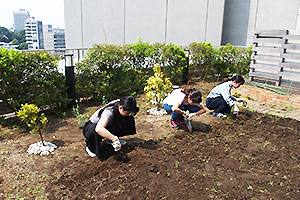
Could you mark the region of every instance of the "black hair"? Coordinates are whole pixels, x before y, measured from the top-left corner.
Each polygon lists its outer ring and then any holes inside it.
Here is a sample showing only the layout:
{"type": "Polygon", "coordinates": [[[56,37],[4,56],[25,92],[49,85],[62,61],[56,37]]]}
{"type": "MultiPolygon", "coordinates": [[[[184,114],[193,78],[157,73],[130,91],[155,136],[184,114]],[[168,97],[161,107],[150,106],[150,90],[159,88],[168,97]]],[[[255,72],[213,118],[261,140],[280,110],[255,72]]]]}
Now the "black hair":
{"type": "Polygon", "coordinates": [[[139,111],[139,108],[137,107],[135,98],[132,96],[126,96],[122,98],[121,99],[121,100],[113,102],[107,104],[99,111],[98,116],[100,117],[104,110],[109,107],[113,107],[113,113],[115,114],[119,113],[118,111],[118,107],[119,105],[122,106],[125,111],[131,111],[135,114],[134,115],[139,111]]]}
{"type": "Polygon", "coordinates": [[[191,89],[183,89],[182,91],[186,96],[186,97],[190,96],[190,99],[195,103],[201,103],[202,101],[202,95],[200,91],[194,88],[189,88],[191,89]]]}
{"type": "Polygon", "coordinates": [[[221,82],[220,84],[224,83],[225,82],[232,81],[236,81],[236,83],[240,83],[240,85],[243,85],[245,82],[244,78],[240,75],[238,74],[232,77],[233,78],[228,78],[221,82]]]}
{"type": "Polygon", "coordinates": [[[124,97],[120,100],[119,105],[123,107],[123,110],[128,111],[130,111],[134,113],[134,115],[139,111],[139,107],[138,109],[135,98],[132,96],[126,96],[124,97]]]}

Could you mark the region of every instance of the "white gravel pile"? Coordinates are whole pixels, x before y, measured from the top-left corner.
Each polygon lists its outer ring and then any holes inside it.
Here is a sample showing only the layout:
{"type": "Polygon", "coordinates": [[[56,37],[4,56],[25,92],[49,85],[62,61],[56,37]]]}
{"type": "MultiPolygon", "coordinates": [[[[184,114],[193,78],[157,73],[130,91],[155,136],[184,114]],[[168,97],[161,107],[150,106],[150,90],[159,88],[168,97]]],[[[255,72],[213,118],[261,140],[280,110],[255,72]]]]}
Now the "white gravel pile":
{"type": "Polygon", "coordinates": [[[45,147],[41,141],[30,145],[27,151],[30,154],[36,154],[34,155],[40,154],[41,156],[44,155],[50,155],[48,154],[53,153],[54,149],[58,147],[54,144],[49,142],[45,142],[44,141],[45,147]]]}
{"type": "Polygon", "coordinates": [[[160,109],[156,107],[154,107],[149,109],[146,111],[150,114],[155,115],[162,115],[167,114],[166,110],[164,108],[160,108],[160,109]]]}

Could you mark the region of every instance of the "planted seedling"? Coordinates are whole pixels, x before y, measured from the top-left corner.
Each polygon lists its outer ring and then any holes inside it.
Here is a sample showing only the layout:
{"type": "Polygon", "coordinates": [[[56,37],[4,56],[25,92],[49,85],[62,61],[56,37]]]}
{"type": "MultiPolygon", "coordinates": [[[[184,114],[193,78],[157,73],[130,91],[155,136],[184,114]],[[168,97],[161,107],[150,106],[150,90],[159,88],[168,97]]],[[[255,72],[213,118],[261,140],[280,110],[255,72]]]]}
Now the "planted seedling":
{"type": "Polygon", "coordinates": [[[46,127],[46,124],[48,121],[43,112],[40,116],[38,107],[33,104],[27,104],[27,102],[24,106],[23,104],[20,111],[16,112],[17,117],[18,117],[27,124],[28,127],[31,128],[30,133],[36,134],[37,133],[39,134],[43,145],[45,146],[44,139],[43,141],[42,133],[46,127]]]}

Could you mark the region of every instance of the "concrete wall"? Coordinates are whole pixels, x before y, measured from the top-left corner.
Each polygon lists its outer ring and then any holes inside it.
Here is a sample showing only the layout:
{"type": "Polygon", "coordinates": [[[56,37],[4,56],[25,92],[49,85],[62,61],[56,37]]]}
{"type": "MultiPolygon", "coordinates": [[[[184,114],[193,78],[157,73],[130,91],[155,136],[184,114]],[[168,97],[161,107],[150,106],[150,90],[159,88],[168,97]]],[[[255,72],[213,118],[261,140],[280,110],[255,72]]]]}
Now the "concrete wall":
{"type": "Polygon", "coordinates": [[[282,29],[295,30],[297,22],[299,4],[299,0],[260,0],[256,0],[257,2],[257,9],[256,18],[257,18],[254,29],[257,30],[267,30],[282,29]]]}
{"type": "Polygon", "coordinates": [[[218,47],[221,43],[224,3],[225,0],[153,0],[149,1],[131,0],[116,0],[112,1],[104,0],[64,0],[65,16],[66,48],[77,48],[92,47],[93,44],[107,43],[112,44],[129,44],[137,43],[140,37],[145,42],[152,44],[157,42],[162,43],[172,43],[183,46],[187,46],[192,42],[199,42],[201,41],[210,42],[218,47]]]}
{"type": "Polygon", "coordinates": [[[138,42],[139,38],[146,42],[152,44],[156,42],[169,44],[170,42],[181,46],[187,46],[192,42],[210,42],[215,46],[224,45],[228,43],[240,46],[248,46],[252,45],[252,41],[255,30],[263,30],[286,29],[300,31],[299,12],[299,4],[300,0],[193,0],[150,0],[146,1],[136,0],[64,0],[65,14],[66,48],[73,48],[92,47],[93,44],[107,43],[112,44],[132,44],[138,42]]]}
{"type": "Polygon", "coordinates": [[[126,44],[130,43],[132,44],[138,42],[139,38],[143,39],[144,42],[154,43],[157,42],[164,42],[165,36],[165,22],[166,0],[153,0],[149,1],[133,0],[125,0],[125,42],[126,44]]]}

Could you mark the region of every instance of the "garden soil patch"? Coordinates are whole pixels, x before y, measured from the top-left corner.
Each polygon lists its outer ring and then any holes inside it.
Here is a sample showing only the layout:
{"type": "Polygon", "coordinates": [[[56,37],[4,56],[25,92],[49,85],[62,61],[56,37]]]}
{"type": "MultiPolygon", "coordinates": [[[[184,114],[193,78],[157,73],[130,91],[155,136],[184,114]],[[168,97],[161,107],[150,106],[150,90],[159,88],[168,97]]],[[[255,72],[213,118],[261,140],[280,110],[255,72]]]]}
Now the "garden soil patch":
{"type": "MultiPolygon", "coordinates": [[[[136,116],[137,135],[122,138],[127,142],[120,152],[114,152],[111,146],[103,142],[100,147],[104,152],[100,159],[89,157],[85,150],[85,144],[81,128],[77,126],[76,117],[69,111],[63,120],[50,115],[46,115],[50,121],[43,135],[45,141],[54,143],[59,147],[49,156],[30,155],[26,151],[31,144],[40,140],[38,135],[29,135],[27,129],[15,119],[11,119],[1,126],[0,159],[1,170],[0,179],[0,198],[7,199],[20,199],[26,197],[30,199],[131,199],[242,199],[300,199],[300,161],[299,137],[300,122],[293,119],[287,119],[246,110],[242,110],[238,117],[231,116],[227,119],[214,118],[209,112],[193,118],[192,123],[194,130],[191,134],[185,129],[174,131],[169,126],[170,115],[158,116],[148,115],[146,110],[150,107],[142,97],[137,98],[141,110],[136,116]]],[[[198,88],[203,93],[204,101],[213,84],[202,84],[188,85],[198,88]]],[[[98,109],[98,105],[81,104],[80,109],[82,113],[98,109]]]]}

